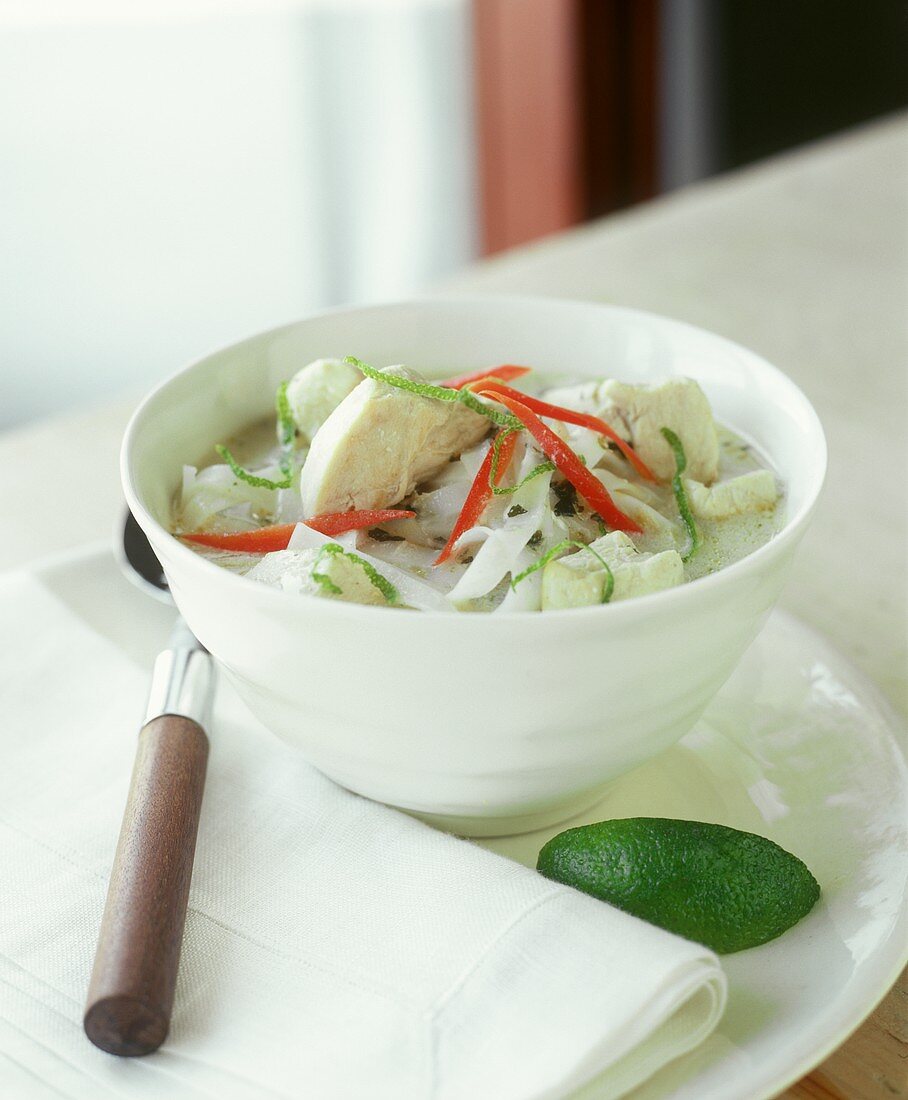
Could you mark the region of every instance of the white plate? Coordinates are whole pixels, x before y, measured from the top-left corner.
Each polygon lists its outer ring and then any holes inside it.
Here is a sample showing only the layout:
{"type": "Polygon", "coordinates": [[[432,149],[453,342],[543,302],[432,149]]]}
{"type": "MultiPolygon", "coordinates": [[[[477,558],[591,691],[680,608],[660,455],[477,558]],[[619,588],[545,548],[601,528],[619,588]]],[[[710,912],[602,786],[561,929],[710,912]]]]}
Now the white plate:
{"type": "MultiPolygon", "coordinates": [[[[697,1052],[670,1065],[632,1096],[640,1100],[765,1100],[821,1062],[872,1010],[897,977],[908,956],[908,777],[903,749],[904,727],[873,686],[827,643],[797,621],[776,612],[697,728],[677,745],[617,782],[593,810],[568,824],[637,815],[678,817],[718,822],[767,836],[804,859],[822,885],[822,900],[804,921],[773,943],[723,959],[731,983],[728,1010],[717,1032],[697,1052]]],[[[149,667],[169,628],[173,612],[113,581],[116,567],[108,551],[94,550],[51,560],[37,568],[42,581],[94,627],[149,667]]],[[[484,846],[530,865],[553,830],[483,841],[484,846]]],[[[595,1082],[575,1099],[594,1100],[595,1082]]]]}

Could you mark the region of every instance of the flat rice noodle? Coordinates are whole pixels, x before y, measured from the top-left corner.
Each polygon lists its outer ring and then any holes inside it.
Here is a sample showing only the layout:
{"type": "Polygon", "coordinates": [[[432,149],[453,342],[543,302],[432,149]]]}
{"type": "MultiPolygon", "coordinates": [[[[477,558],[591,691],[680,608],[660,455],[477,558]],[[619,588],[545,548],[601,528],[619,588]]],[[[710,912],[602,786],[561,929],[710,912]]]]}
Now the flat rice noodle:
{"type": "MultiPolygon", "coordinates": [[[[509,586],[504,598],[493,613],[500,611],[511,612],[509,611],[532,612],[541,610],[542,575],[543,570],[539,569],[519,582],[516,589],[509,586]]],[[[512,575],[515,576],[539,560],[539,556],[526,549],[516,558],[512,575]]]]}
{"type": "Polygon", "coordinates": [[[430,539],[438,537],[446,539],[453,527],[463,507],[469,487],[469,482],[464,478],[457,482],[448,484],[440,488],[424,494],[418,494],[413,502],[414,509],[417,511],[418,523],[425,535],[430,539]]]}
{"type": "MultiPolygon", "coordinates": [[[[515,564],[528,542],[543,523],[548,508],[548,494],[551,477],[551,471],[536,476],[507,498],[510,508],[516,503],[527,511],[518,517],[504,517],[502,526],[493,530],[484,540],[473,561],[448,596],[452,603],[461,603],[487,595],[510,573],[515,572],[515,564]]],[[[523,477],[534,464],[533,453],[528,450],[518,472],[518,479],[523,477]]],[[[458,543],[466,542],[466,534],[458,543]]]]}

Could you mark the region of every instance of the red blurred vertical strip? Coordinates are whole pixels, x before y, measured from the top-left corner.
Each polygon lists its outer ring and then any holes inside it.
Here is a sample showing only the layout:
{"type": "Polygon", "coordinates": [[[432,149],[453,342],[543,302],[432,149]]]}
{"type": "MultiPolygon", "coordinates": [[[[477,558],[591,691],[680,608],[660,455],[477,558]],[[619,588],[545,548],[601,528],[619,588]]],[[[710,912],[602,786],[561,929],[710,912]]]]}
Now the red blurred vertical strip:
{"type": "Polygon", "coordinates": [[[483,252],[489,253],[517,245],[656,194],[658,170],[658,0],[473,0],[475,69],[483,252]]]}
{"type": "Polygon", "coordinates": [[[483,252],[491,253],[570,226],[583,218],[585,202],[582,159],[580,0],[473,0],[483,252]]]}

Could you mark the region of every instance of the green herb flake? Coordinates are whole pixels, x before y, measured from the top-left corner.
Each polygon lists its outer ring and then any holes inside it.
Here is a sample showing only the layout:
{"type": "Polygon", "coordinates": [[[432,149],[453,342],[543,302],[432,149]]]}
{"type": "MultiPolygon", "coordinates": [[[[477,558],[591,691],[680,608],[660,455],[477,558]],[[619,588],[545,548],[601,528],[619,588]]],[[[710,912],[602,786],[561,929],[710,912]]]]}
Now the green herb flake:
{"type": "Polygon", "coordinates": [[[507,512],[508,518],[513,518],[527,513],[527,509],[518,504],[514,504],[507,512]]]}
{"type": "Polygon", "coordinates": [[[681,476],[684,472],[687,464],[686,457],[681,440],[670,428],[664,426],[659,430],[673,451],[676,465],[676,471],[671,482],[680,515],[687,531],[690,540],[690,544],[686,554],[682,555],[682,561],[688,562],[700,545],[700,539],[683,484],[681,476]]]}
{"type": "Polygon", "coordinates": [[[575,486],[567,480],[555,482],[552,486],[556,499],[553,511],[556,516],[576,516],[578,506],[578,495],[575,486]]]}
{"type": "Polygon", "coordinates": [[[586,550],[594,556],[605,571],[605,578],[600,602],[604,604],[609,602],[614,591],[614,575],[608,564],[592,546],[576,540],[565,539],[551,548],[534,563],[512,578],[511,583],[512,589],[516,590],[517,585],[528,576],[543,568],[558,555],[572,547],[576,547],[581,551],[586,550]]]}
{"type": "Polygon", "coordinates": [[[253,474],[239,465],[230,451],[226,446],[219,444],[214,447],[218,454],[229,467],[236,477],[252,486],[273,490],[290,488],[292,481],[292,475],[289,471],[285,471],[282,463],[281,469],[285,474],[284,479],[277,481],[253,474]]]}

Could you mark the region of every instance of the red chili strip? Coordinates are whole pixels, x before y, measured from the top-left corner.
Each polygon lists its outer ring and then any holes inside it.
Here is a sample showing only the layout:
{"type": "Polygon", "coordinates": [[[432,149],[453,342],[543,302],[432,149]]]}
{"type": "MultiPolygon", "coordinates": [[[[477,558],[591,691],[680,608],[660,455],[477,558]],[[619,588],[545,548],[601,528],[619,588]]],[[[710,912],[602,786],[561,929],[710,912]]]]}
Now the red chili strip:
{"type": "Polygon", "coordinates": [[[444,547],[433,564],[440,565],[450,557],[459,538],[478,522],[493,493],[490,478],[496,440],[501,439],[498,464],[495,481],[496,486],[500,483],[512,459],[518,432],[506,430],[499,433],[490,445],[468,493],[464,504],[444,547]]]}
{"type": "Polygon", "coordinates": [[[382,509],[384,510],[358,510],[318,515],[304,520],[305,525],[327,536],[339,535],[346,532],[375,526],[395,520],[413,518],[416,513],[408,510],[382,509]]]}
{"type": "MultiPolygon", "coordinates": [[[[242,552],[263,553],[286,549],[296,524],[285,524],[226,534],[199,533],[181,536],[184,540],[212,548],[242,552]]],[[[350,531],[371,527],[394,520],[415,517],[414,511],[386,509],[382,510],[357,510],[339,513],[330,513],[312,517],[304,521],[305,525],[327,536],[334,536],[350,531]]]]}
{"type": "Polygon", "coordinates": [[[471,383],[490,379],[498,379],[505,382],[511,381],[530,373],[532,368],[508,364],[490,368],[462,375],[437,383],[445,388],[460,389],[471,383]]]}
{"type": "Polygon", "coordinates": [[[227,534],[199,533],[180,536],[186,541],[213,548],[243,552],[262,553],[286,549],[296,524],[286,524],[227,534]]]}
{"type": "Polygon", "coordinates": [[[512,398],[539,415],[588,428],[613,441],[639,474],[647,480],[656,481],[656,477],[652,471],[637,454],[633,448],[615,432],[607,422],[591,414],[586,414],[546,402],[499,383],[494,379],[481,387],[481,391],[488,394],[507,396],[512,398]]]}
{"type": "MultiPolygon", "coordinates": [[[[629,532],[642,533],[642,528],[618,508],[603,485],[580,461],[577,455],[525,404],[504,394],[488,391],[488,395],[502,404],[520,420],[546,455],[574,487],[592,510],[597,513],[610,528],[629,532]]],[[[486,394],[486,389],[480,389],[479,393],[486,394]]]]}

